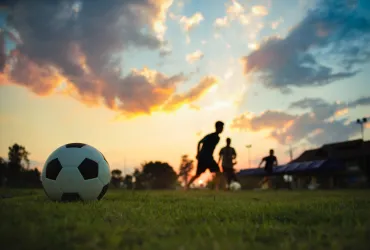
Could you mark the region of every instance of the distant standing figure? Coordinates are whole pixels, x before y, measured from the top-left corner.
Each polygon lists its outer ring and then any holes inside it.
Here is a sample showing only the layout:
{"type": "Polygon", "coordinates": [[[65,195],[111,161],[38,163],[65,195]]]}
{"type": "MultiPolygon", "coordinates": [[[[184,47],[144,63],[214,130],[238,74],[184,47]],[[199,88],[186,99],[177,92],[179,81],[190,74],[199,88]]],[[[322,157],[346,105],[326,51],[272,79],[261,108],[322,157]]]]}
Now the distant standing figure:
{"type": "Polygon", "coordinates": [[[278,165],[278,161],[275,155],[274,154],[274,150],[270,148],[269,155],[265,157],[260,161],[259,167],[260,169],[264,161],[265,162],[265,166],[264,169],[266,173],[266,175],[262,181],[261,181],[260,185],[263,185],[267,180],[269,184],[269,187],[271,187],[271,181],[270,176],[271,176],[273,171],[273,167],[277,166],[278,165]]]}
{"type": "Polygon", "coordinates": [[[186,189],[188,189],[193,182],[203,173],[208,169],[215,175],[215,185],[216,189],[219,189],[219,186],[221,174],[220,169],[217,163],[213,157],[214,150],[220,139],[219,134],[223,132],[224,123],[218,120],[215,124],[215,132],[206,135],[203,139],[199,141],[197,149],[197,155],[196,157],[198,161],[196,175],[192,177],[188,184],[187,183],[186,189]]]}
{"type": "Polygon", "coordinates": [[[226,142],[226,146],[221,149],[219,153],[219,159],[218,163],[219,165],[222,160],[222,168],[225,179],[226,178],[228,186],[229,186],[232,181],[237,181],[237,180],[234,168],[236,156],[237,156],[236,152],[234,148],[230,146],[231,144],[231,139],[227,137],[226,142]]]}

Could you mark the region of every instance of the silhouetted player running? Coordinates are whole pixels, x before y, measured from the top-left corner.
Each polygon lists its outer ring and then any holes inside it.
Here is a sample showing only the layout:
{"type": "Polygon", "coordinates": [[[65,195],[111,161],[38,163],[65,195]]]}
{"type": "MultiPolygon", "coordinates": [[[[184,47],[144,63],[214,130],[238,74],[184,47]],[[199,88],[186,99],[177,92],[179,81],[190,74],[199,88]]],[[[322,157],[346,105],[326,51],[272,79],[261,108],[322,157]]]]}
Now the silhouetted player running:
{"type": "Polygon", "coordinates": [[[196,175],[192,177],[186,188],[187,190],[193,182],[203,173],[209,168],[210,172],[215,174],[215,185],[217,190],[219,188],[220,176],[220,169],[217,163],[213,157],[214,150],[220,139],[219,134],[223,131],[224,123],[218,120],[215,124],[216,132],[206,135],[203,139],[199,141],[197,149],[197,157],[198,163],[196,173],[196,175]]]}
{"type": "Polygon", "coordinates": [[[278,164],[278,162],[276,157],[274,154],[274,150],[272,149],[270,149],[269,154],[269,156],[264,157],[261,161],[259,165],[259,169],[260,168],[264,161],[265,162],[265,166],[264,169],[266,173],[266,175],[262,181],[261,181],[260,185],[263,185],[267,180],[269,183],[269,187],[271,186],[271,182],[270,177],[272,175],[273,171],[273,167],[277,166],[278,164]]]}
{"type": "Polygon", "coordinates": [[[226,138],[226,143],[227,145],[220,150],[219,155],[219,160],[218,165],[222,160],[222,166],[224,177],[226,178],[228,186],[233,181],[237,181],[236,174],[235,175],[234,165],[237,164],[233,161],[235,160],[237,155],[235,149],[229,145],[232,143],[230,138],[226,138]]]}

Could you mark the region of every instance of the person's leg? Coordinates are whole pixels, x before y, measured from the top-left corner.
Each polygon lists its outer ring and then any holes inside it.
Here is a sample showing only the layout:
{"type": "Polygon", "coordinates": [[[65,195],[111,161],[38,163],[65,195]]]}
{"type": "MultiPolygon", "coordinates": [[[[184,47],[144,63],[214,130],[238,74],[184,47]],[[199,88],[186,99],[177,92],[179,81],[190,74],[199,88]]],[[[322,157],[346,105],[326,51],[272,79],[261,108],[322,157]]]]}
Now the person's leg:
{"type": "Polygon", "coordinates": [[[227,180],[229,187],[230,185],[233,180],[232,171],[233,170],[229,169],[227,171],[227,180]]]}
{"type": "Polygon", "coordinates": [[[213,159],[210,163],[210,164],[209,168],[210,172],[214,174],[215,186],[215,190],[219,190],[220,186],[220,182],[222,178],[222,174],[223,175],[216,161],[213,159]]]}
{"type": "Polygon", "coordinates": [[[215,177],[215,190],[219,190],[220,189],[220,185],[222,180],[222,173],[220,172],[216,172],[214,173],[215,177]]]}
{"type": "Polygon", "coordinates": [[[206,168],[203,162],[198,160],[197,168],[195,176],[192,177],[189,181],[186,187],[185,188],[185,189],[189,189],[190,185],[204,172],[205,172],[206,168]]]}
{"type": "Polygon", "coordinates": [[[225,166],[221,167],[223,168],[223,176],[224,186],[223,186],[226,191],[227,189],[227,188],[230,184],[229,175],[228,168],[225,166]]]}
{"type": "Polygon", "coordinates": [[[221,175],[221,185],[222,189],[226,190],[227,188],[227,176],[225,171],[223,168],[223,171],[221,175]]]}
{"type": "Polygon", "coordinates": [[[232,181],[238,182],[238,179],[236,175],[234,167],[233,169],[232,167],[230,175],[232,176],[230,177],[232,181]]]}

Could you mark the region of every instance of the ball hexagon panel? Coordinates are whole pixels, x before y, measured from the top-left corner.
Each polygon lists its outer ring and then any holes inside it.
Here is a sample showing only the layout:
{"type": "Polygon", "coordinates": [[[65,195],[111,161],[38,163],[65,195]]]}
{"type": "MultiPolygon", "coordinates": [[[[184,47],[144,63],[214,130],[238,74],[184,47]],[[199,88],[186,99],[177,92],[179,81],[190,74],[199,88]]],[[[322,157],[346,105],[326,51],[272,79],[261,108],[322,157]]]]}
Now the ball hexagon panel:
{"type": "Polygon", "coordinates": [[[81,143],[68,143],[70,144],[66,144],[65,147],[68,148],[81,148],[85,146],[87,144],[81,143]]]}
{"type": "Polygon", "coordinates": [[[107,185],[104,185],[98,197],[96,198],[99,200],[101,200],[103,198],[107,191],[109,186],[109,184],[105,184],[107,185]]]}
{"type": "Polygon", "coordinates": [[[84,147],[80,148],[73,147],[68,148],[64,146],[59,148],[54,152],[61,164],[63,168],[75,167],[77,168],[84,159],[89,157],[90,153],[86,150],[84,150],[84,147]]]}
{"type": "Polygon", "coordinates": [[[104,155],[101,153],[105,162],[107,163],[108,166],[109,164],[104,155]]]}
{"type": "Polygon", "coordinates": [[[43,170],[41,176],[44,177],[46,176],[46,168],[47,164],[53,160],[58,158],[58,154],[59,150],[63,148],[65,146],[62,146],[60,147],[53,152],[51,154],[47,159],[45,162],[43,170]]]}
{"type": "Polygon", "coordinates": [[[88,145],[85,145],[83,148],[83,150],[85,150],[89,152],[89,158],[93,159],[98,162],[100,162],[100,161],[105,159],[105,158],[101,152],[93,147],[88,145]]]}
{"type": "Polygon", "coordinates": [[[63,193],[79,193],[79,191],[84,182],[85,181],[77,168],[70,168],[66,167],[68,168],[63,168],[59,175],[58,176],[56,181],[60,189],[61,189],[63,193]]]}
{"type": "Polygon", "coordinates": [[[79,189],[79,192],[78,192],[80,196],[83,200],[96,200],[100,194],[102,189],[104,185],[103,184],[98,178],[94,178],[94,179],[85,180],[83,184],[79,189]]]}
{"type": "Polygon", "coordinates": [[[109,166],[105,160],[104,160],[100,162],[99,163],[99,175],[98,177],[104,185],[108,184],[109,183],[111,179],[111,175],[109,166]]]}
{"type": "Polygon", "coordinates": [[[88,158],[85,158],[80,164],[78,167],[79,170],[82,176],[85,180],[88,180],[93,179],[98,177],[99,171],[99,167],[97,162],[88,158]]]}
{"type": "Polygon", "coordinates": [[[62,169],[62,166],[57,158],[56,158],[47,163],[45,167],[45,178],[53,180],[56,180],[57,178],[57,177],[62,169]]]}
{"type": "Polygon", "coordinates": [[[59,187],[56,181],[44,178],[42,181],[42,185],[47,196],[52,200],[53,200],[57,201],[61,199],[63,193],[61,189],[59,187]]]}

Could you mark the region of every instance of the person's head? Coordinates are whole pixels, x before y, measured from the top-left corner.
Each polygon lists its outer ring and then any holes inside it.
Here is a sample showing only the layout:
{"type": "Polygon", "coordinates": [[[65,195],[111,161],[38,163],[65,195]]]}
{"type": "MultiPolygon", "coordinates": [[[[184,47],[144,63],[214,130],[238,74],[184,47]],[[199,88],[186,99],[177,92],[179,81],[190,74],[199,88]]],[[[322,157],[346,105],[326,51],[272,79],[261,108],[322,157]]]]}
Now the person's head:
{"type": "Polygon", "coordinates": [[[229,138],[227,138],[226,141],[227,146],[230,146],[231,142],[231,139],[229,138]]]}
{"type": "Polygon", "coordinates": [[[274,155],[274,151],[275,150],[271,149],[270,148],[269,153],[271,156],[274,155]]]}
{"type": "Polygon", "coordinates": [[[215,124],[216,132],[219,134],[223,131],[224,123],[220,121],[217,121],[215,124]]]}

